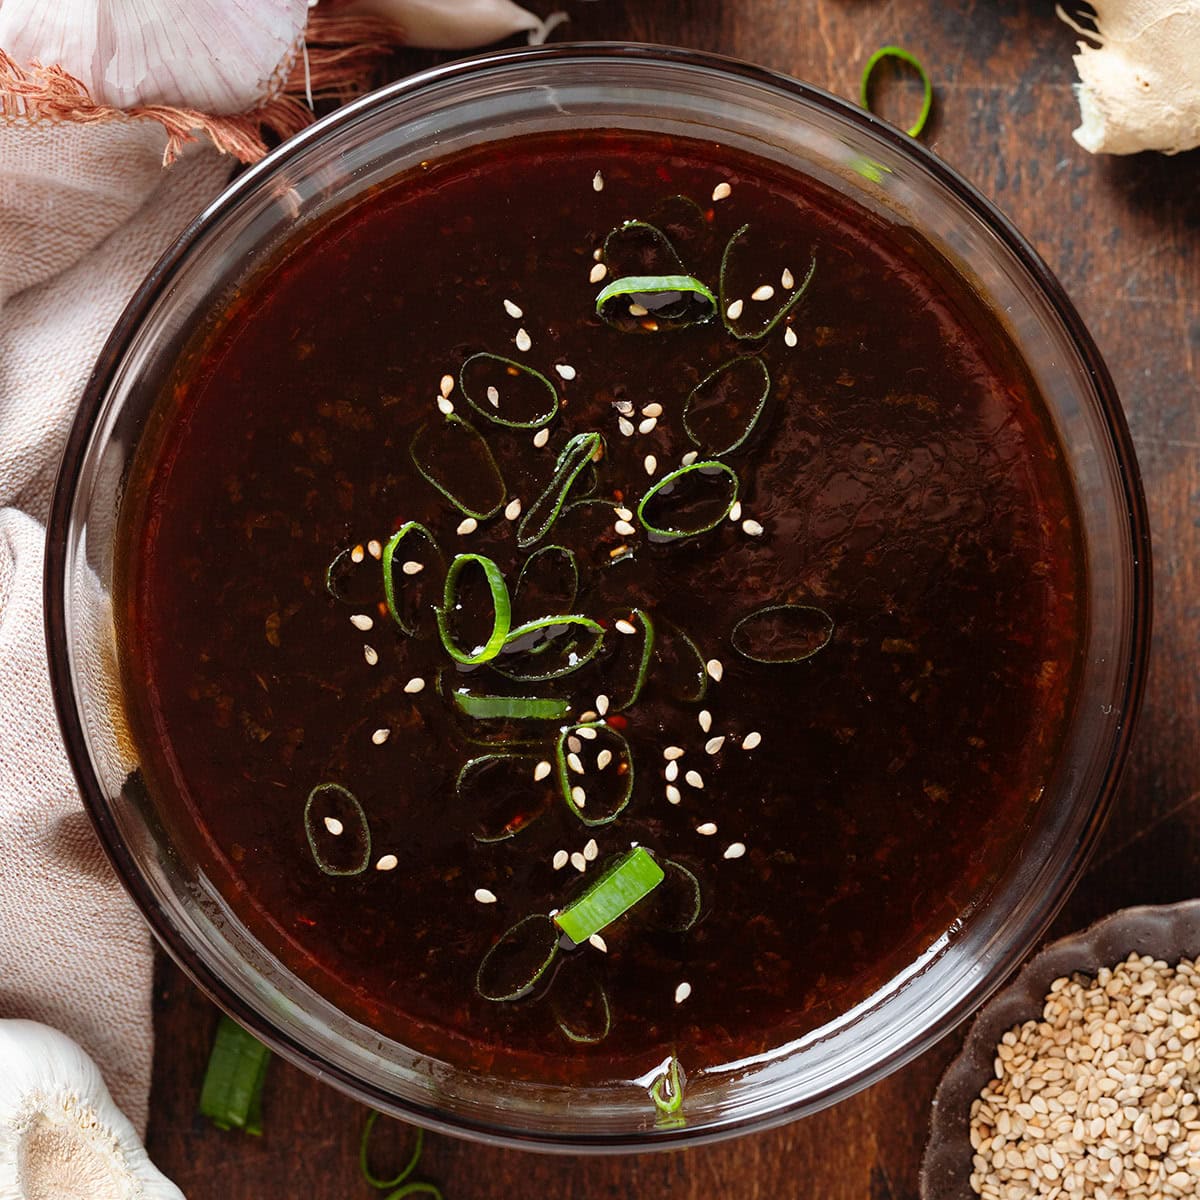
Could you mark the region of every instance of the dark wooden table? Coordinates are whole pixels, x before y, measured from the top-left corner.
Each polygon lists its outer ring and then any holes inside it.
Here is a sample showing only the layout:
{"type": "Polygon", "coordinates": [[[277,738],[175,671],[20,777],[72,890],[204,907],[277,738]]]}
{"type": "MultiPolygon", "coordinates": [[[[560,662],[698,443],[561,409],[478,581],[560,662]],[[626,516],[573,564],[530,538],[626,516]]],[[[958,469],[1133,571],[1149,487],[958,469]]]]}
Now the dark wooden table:
{"type": "MultiPolygon", "coordinates": [[[[880,45],[896,41],[919,53],[937,84],[937,103],[927,142],[1004,210],[1029,237],[1064,283],[1107,357],[1129,416],[1145,481],[1155,542],[1156,625],[1149,685],[1134,751],[1116,811],[1090,869],[1055,926],[1061,934],[1123,905],[1172,901],[1200,894],[1200,151],[1178,157],[1092,158],[1070,140],[1077,113],[1071,89],[1073,36],[1054,16],[1052,0],[882,0],[572,0],[570,36],[672,43],[744,57],[853,98],[864,59],[880,45]]],[[[545,1157],[480,1147],[437,1135],[428,1138],[423,1174],[441,1185],[448,1200],[493,1200],[505,1196],[590,1200],[670,1194],[674,1200],[721,1196],[853,1200],[906,1200],[917,1195],[917,1174],[934,1086],[961,1039],[953,1033],[906,1069],[833,1109],[774,1132],[686,1152],[599,1160],[545,1157]]],[[[156,1012],[158,1043],[149,1143],[152,1155],[193,1200],[336,1200],[372,1194],[358,1178],[356,1155],[363,1110],[333,1090],[279,1061],[273,1065],[265,1099],[268,1131],[261,1140],[214,1131],[195,1115],[198,1091],[216,1012],[173,966],[161,964],[156,1012]]],[[[398,56],[396,71],[408,72],[435,59],[415,52],[398,56]]]]}

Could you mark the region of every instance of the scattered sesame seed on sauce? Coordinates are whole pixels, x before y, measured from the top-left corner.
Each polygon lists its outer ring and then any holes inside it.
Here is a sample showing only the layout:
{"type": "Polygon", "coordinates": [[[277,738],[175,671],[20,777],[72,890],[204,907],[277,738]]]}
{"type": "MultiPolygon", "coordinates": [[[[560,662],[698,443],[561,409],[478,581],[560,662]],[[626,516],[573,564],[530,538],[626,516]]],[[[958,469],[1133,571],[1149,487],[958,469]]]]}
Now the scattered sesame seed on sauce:
{"type": "Polygon", "coordinates": [[[592,267],[589,274],[589,282],[594,284],[599,283],[604,279],[607,274],[607,268],[605,264],[601,262],[596,262],[592,267]]]}
{"type": "Polygon", "coordinates": [[[607,749],[602,749],[597,756],[597,769],[603,770],[612,762],[612,753],[607,749]]]}
{"type": "MultiPolygon", "coordinates": [[[[577,729],[577,735],[584,740],[589,741],[596,740],[598,734],[596,730],[592,728],[581,727],[577,729]]],[[[593,720],[597,714],[590,713],[586,715],[593,720]]]]}
{"type": "Polygon", "coordinates": [[[684,454],[681,459],[681,465],[685,466],[689,466],[698,460],[698,451],[692,450],[684,454]]]}
{"type": "Polygon", "coordinates": [[[663,414],[663,406],[659,403],[653,402],[642,407],[642,415],[646,417],[657,418],[663,414]]]}
{"type": "Polygon", "coordinates": [[[466,517],[457,527],[456,532],[460,535],[468,535],[474,532],[478,527],[478,523],[476,519],[472,517],[466,517]]]}
{"type": "Polygon", "coordinates": [[[511,300],[506,298],[503,302],[503,306],[507,314],[514,319],[521,319],[524,314],[522,309],[511,300]]]}
{"type": "Polygon", "coordinates": [[[632,437],[635,431],[635,427],[629,419],[623,416],[618,416],[618,428],[622,435],[626,437],[632,437]]]}
{"type": "Polygon", "coordinates": [[[490,404],[498,409],[500,398],[499,390],[493,385],[489,385],[486,390],[486,396],[490,404]]]}
{"type": "Polygon", "coordinates": [[[790,348],[794,348],[798,342],[798,337],[793,327],[789,325],[785,328],[784,335],[784,342],[790,348]]]}
{"type": "Polygon", "coordinates": [[[746,846],[740,842],[733,842],[723,851],[723,859],[732,860],[740,858],[744,856],[746,852],[746,846]]]}
{"type": "Polygon", "coordinates": [[[598,193],[604,190],[604,180],[601,171],[596,171],[592,181],[593,190],[598,193]]]}
{"type": "Polygon", "coordinates": [[[717,754],[723,746],[725,741],[725,736],[721,735],[709,739],[705,744],[705,752],[711,756],[717,754]]]}
{"type": "Polygon", "coordinates": [[[539,449],[543,448],[547,445],[549,438],[549,429],[544,427],[536,432],[532,440],[535,447],[539,449]]]}
{"type": "Polygon", "coordinates": [[[657,468],[657,460],[655,456],[651,454],[646,456],[643,462],[644,469],[648,475],[653,475],[657,468]]]}
{"type": "Polygon", "coordinates": [[[742,749],[749,751],[758,747],[762,740],[760,732],[753,731],[746,735],[742,741],[742,749]]]}
{"type": "Polygon", "coordinates": [[[670,761],[682,758],[685,752],[681,747],[671,745],[663,749],[663,756],[666,760],[670,761]]]}
{"type": "Polygon", "coordinates": [[[729,511],[728,518],[732,523],[736,523],[740,521],[742,514],[742,506],[740,500],[734,502],[729,511]]]}
{"type": "Polygon", "coordinates": [[[378,652],[373,647],[368,644],[364,644],[363,649],[363,655],[366,662],[369,666],[373,666],[377,664],[379,660],[378,652]]]}
{"type": "Polygon", "coordinates": [[[594,838],[586,843],[583,849],[583,853],[586,861],[595,861],[598,856],[599,852],[598,844],[594,838]]]}
{"type": "Polygon", "coordinates": [[[789,290],[794,286],[794,278],[792,273],[789,269],[785,267],[782,272],[780,281],[782,289],[789,290]]]}
{"type": "Polygon", "coordinates": [[[657,424],[657,419],[654,417],[647,417],[638,424],[638,432],[644,435],[653,431],[657,424]]]}
{"type": "Polygon", "coordinates": [[[679,788],[674,784],[667,784],[665,791],[665,795],[668,802],[673,805],[677,805],[681,803],[682,795],[679,788]]]}
{"type": "Polygon", "coordinates": [[[676,1005],[682,1003],[691,995],[692,989],[690,983],[685,981],[678,984],[675,990],[674,997],[676,1005]]]}
{"type": "Polygon", "coordinates": [[[742,529],[748,536],[757,537],[761,536],[764,531],[764,527],[757,521],[753,519],[746,519],[742,524],[742,529]]]}
{"type": "Polygon", "coordinates": [[[369,615],[363,614],[354,614],[349,618],[352,625],[357,629],[364,632],[372,629],[374,625],[374,621],[369,615]]]}
{"type": "Polygon", "coordinates": [[[377,746],[386,743],[390,736],[390,729],[386,728],[379,728],[374,731],[371,737],[372,743],[377,746]]]}
{"type": "Polygon", "coordinates": [[[479,888],[474,891],[474,899],[481,904],[489,905],[497,903],[497,897],[493,892],[486,888],[479,888]]]}
{"type": "Polygon", "coordinates": [[[403,691],[408,694],[417,694],[424,690],[426,683],[423,677],[412,677],[405,685],[403,691]]]}
{"type": "Polygon", "coordinates": [[[443,415],[450,416],[454,411],[454,407],[453,403],[443,396],[438,396],[436,403],[439,410],[443,415]]]}
{"type": "Polygon", "coordinates": [[[731,320],[736,320],[741,316],[744,308],[744,302],[739,298],[730,302],[726,310],[726,316],[731,320]]]}
{"type": "Polygon", "coordinates": [[[614,523],[614,531],[623,536],[633,536],[636,531],[634,526],[626,520],[619,520],[614,523]]]}
{"type": "Polygon", "coordinates": [[[583,873],[587,867],[587,861],[581,852],[576,851],[571,854],[569,859],[570,863],[578,872],[583,873]]]}
{"type": "Polygon", "coordinates": [[[713,658],[706,663],[706,671],[710,678],[716,682],[720,682],[723,676],[723,665],[720,660],[713,658]]]}
{"type": "Polygon", "coordinates": [[[552,868],[556,871],[563,869],[568,863],[571,855],[565,850],[560,849],[554,853],[552,861],[552,868]]]}
{"type": "Polygon", "coordinates": [[[523,328],[519,328],[514,338],[514,343],[519,351],[526,352],[532,347],[532,341],[528,332],[523,328]]]}
{"type": "Polygon", "coordinates": [[[702,824],[696,827],[696,833],[702,836],[712,836],[716,834],[717,830],[716,824],[710,821],[702,824]]]}
{"type": "Polygon", "coordinates": [[[354,546],[351,552],[351,561],[357,564],[363,562],[365,557],[364,547],[360,544],[354,546]]]}
{"type": "Polygon", "coordinates": [[[383,545],[377,540],[373,539],[367,543],[367,552],[374,559],[379,560],[382,556],[383,545]]]}
{"type": "Polygon", "coordinates": [[[636,627],[631,623],[624,619],[620,619],[615,622],[615,627],[618,632],[628,635],[635,635],[637,631],[636,627]]]}
{"type": "Polygon", "coordinates": [[[713,721],[711,712],[706,709],[700,711],[697,718],[699,726],[703,732],[707,733],[711,730],[713,721]]]}
{"type": "Polygon", "coordinates": [[[756,288],[751,294],[751,300],[759,302],[764,302],[773,298],[775,294],[775,290],[773,286],[769,284],[762,284],[756,288]]]}
{"type": "Polygon", "coordinates": [[[382,856],[378,859],[375,865],[375,869],[379,871],[390,871],[394,869],[398,866],[398,859],[396,855],[388,853],[382,856]]]}
{"type": "Polygon", "coordinates": [[[680,768],[677,761],[669,761],[665,769],[665,777],[668,782],[674,782],[678,777],[680,768]]]}
{"type": "Polygon", "coordinates": [[[588,944],[602,953],[607,953],[608,948],[605,939],[598,933],[594,933],[588,939],[588,944]]]}
{"type": "Polygon", "coordinates": [[[327,831],[334,836],[340,836],[344,830],[343,824],[337,817],[327,816],[323,819],[323,823],[327,831]]]}
{"type": "Polygon", "coordinates": [[[515,498],[506,505],[504,511],[504,515],[507,520],[514,521],[520,516],[522,509],[522,503],[520,498],[515,498]]]}
{"type": "Polygon", "coordinates": [[[715,203],[728,198],[732,192],[731,184],[723,181],[717,184],[714,188],[712,194],[712,199],[715,203]]]}
{"type": "Polygon", "coordinates": [[[453,376],[449,374],[444,374],[441,378],[439,387],[442,398],[448,398],[453,390],[455,381],[453,376]]]}
{"type": "Polygon", "coordinates": [[[691,769],[686,772],[684,778],[686,783],[690,786],[696,789],[704,789],[704,783],[703,778],[698,771],[691,769]]]}
{"type": "Polygon", "coordinates": [[[551,765],[548,761],[542,760],[537,763],[533,772],[533,777],[535,782],[539,782],[549,776],[552,769],[551,765]]]}
{"type": "Polygon", "coordinates": [[[402,565],[402,573],[409,576],[414,576],[424,570],[424,564],[415,560],[406,560],[402,565]]]}

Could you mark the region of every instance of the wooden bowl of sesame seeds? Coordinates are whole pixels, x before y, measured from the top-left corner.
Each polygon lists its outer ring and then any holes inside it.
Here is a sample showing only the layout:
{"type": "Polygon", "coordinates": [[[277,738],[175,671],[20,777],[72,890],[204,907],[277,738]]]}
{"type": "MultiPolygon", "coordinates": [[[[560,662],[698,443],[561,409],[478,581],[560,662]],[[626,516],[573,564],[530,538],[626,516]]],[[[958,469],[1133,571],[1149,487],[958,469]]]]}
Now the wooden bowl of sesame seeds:
{"type": "Polygon", "coordinates": [[[1200,1194],[1200,918],[1200,899],[1167,906],[1126,908],[1044,948],[975,1018],[959,1056],[949,1065],[935,1096],[920,1180],[921,1200],[1005,1200],[1179,1197],[1200,1194]]]}

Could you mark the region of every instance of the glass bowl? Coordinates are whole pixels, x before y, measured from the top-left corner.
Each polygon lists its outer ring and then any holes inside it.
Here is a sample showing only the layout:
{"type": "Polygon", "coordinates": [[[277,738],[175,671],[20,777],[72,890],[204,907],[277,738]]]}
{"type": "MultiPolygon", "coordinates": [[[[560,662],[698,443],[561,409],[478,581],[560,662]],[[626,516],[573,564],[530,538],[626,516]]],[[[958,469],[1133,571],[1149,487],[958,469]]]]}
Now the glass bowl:
{"type": "Polygon", "coordinates": [[[66,449],[49,528],[46,587],[51,670],[64,736],[85,801],[115,867],[168,952],[215,1000],[277,1052],[379,1109],[443,1130],[527,1148],[622,1152],[708,1140],[768,1127],[829,1105],[901,1066],[973,1010],[1021,959],[1050,921],[1089,855],[1111,801],[1142,688],[1149,627],[1149,553],[1144,504],[1126,424],[1103,361],[1059,284],[1004,216],[930,152],[861,109],[795,80],[713,56],[655,47],[594,45],[499,53],[433,69],[376,92],[313,126],[241,176],[197,218],[156,266],[123,314],[94,371],[66,449]],[[982,900],[897,977],[849,1013],[768,1055],[690,1079],[681,1122],[656,1126],[644,1085],[569,1088],[469,1073],[385,1039],[336,1010],[257,944],[203,873],[174,845],[137,782],[135,754],[125,733],[111,609],[114,527],[127,471],[163,378],[211,303],[305,224],[414,164],[503,136],[588,127],[643,129],[709,139],[797,167],[914,233],[989,300],[1047,401],[1076,490],[1086,557],[1088,618],[1076,700],[1052,779],[1016,857],[982,900]]]}

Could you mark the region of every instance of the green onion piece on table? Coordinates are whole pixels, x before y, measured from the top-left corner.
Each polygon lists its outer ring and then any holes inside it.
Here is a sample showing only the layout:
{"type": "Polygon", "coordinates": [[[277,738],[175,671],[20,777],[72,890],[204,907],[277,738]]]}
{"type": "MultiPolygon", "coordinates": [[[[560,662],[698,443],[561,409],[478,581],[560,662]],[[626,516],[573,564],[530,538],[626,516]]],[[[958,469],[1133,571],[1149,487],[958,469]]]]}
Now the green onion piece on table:
{"type": "Polygon", "coordinates": [[[610,825],[629,803],[634,786],[634,762],[628,743],[618,731],[602,721],[562,728],[556,746],[556,762],[561,793],[569,809],[587,827],[610,825]],[[594,731],[596,736],[588,739],[578,738],[579,728],[594,731]],[[581,742],[580,751],[572,751],[569,744],[573,737],[581,742]],[[585,753],[592,757],[586,765],[582,757],[585,753]],[[585,767],[581,773],[576,766],[585,767]],[[602,764],[601,755],[607,755],[602,764]]]}
{"type": "Polygon", "coordinates": [[[558,516],[569,492],[584,469],[599,455],[603,453],[603,436],[596,432],[585,432],[572,437],[559,454],[553,475],[546,489],[533,501],[520,520],[517,531],[518,547],[525,549],[539,541],[547,534],[558,516]]]}
{"type": "Polygon", "coordinates": [[[716,313],[717,301],[711,290],[701,281],[690,275],[646,275],[628,276],[614,280],[600,291],[595,302],[596,313],[608,324],[624,332],[639,330],[650,332],[687,327],[710,320],[716,313]]]}
{"type": "Polygon", "coordinates": [[[923,87],[923,97],[921,107],[916,120],[906,131],[909,137],[917,138],[923,131],[931,113],[933,101],[933,86],[930,76],[920,61],[910,52],[898,46],[888,45],[879,49],[872,54],[863,70],[860,85],[860,101],[862,108],[874,113],[870,103],[870,83],[874,72],[879,63],[887,59],[895,59],[911,67],[917,72],[923,87]]]}
{"type": "Polygon", "coordinates": [[[816,259],[812,259],[806,274],[792,289],[772,315],[761,325],[752,329],[744,329],[734,323],[738,318],[730,316],[730,305],[735,301],[744,301],[744,297],[731,295],[729,278],[732,257],[738,245],[750,232],[750,224],[745,224],[730,237],[723,252],[719,278],[719,301],[722,320],[728,332],[739,340],[757,340],[766,336],[792,311],[807,292],[815,275],[816,259]]]}
{"type": "Polygon", "coordinates": [[[261,1095],[270,1053],[264,1045],[230,1018],[221,1014],[202,1087],[199,1107],[201,1113],[221,1129],[240,1129],[257,1137],[262,1133],[261,1095]]]}
{"type": "Polygon", "coordinates": [[[410,457],[419,474],[463,513],[480,521],[495,516],[505,502],[506,486],[487,442],[471,424],[454,414],[450,414],[441,421],[427,424],[418,429],[410,444],[410,457]]]}
{"type": "Polygon", "coordinates": [[[454,660],[464,665],[477,665],[495,658],[503,646],[510,630],[511,610],[508,590],[501,570],[493,560],[483,555],[469,553],[456,555],[446,574],[442,605],[437,611],[437,623],[444,648],[454,660]],[[485,642],[471,651],[464,651],[455,643],[450,627],[450,620],[457,606],[458,581],[463,569],[472,564],[479,566],[483,572],[489,589],[493,621],[492,628],[485,642]]]}
{"type": "Polygon", "coordinates": [[[360,1141],[359,1162],[361,1173],[364,1179],[370,1186],[382,1190],[398,1187],[411,1175],[420,1160],[423,1150],[423,1130],[419,1127],[415,1127],[415,1136],[414,1147],[408,1162],[395,1177],[387,1180],[375,1176],[369,1167],[369,1145],[372,1133],[380,1114],[372,1109],[367,1118],[360,1141]]]}
{"type": "Polygon", "coordinates": [[[645,847],[637,847],[627,853],[579,897],[555,915],[554,922],[577,945],[585,942],[593,935],[603,930],[653,891],[663,880],[665,873],[645,847]]]}
{"type": "Polygon", "coordinates": [[[734,625],[730,639],[735,651],[750,661],[765,664],[787,664],[805,661],[828,645],[833,636],[834,624],[832,617],[822,609],[810,605],[779,604],[765,606],[745,616],[734,625]]]}
{"type": "Polygon", "coordinates": [[[480,720],[558,720],[566,717],[570,710],[570,702],[561,699],[480,694],[475,694],[456,690],[450,694],[456,707],[467,716],[480,720]]]}
{"type": "Polygon", "coordinates": [[[371,858],[371,837],[369,823],[361,804],[350,790],[336,783],[328,782],[316,785],[310,792],[305,805],[303,816],[306,835],[315,863],[322,873],[328,876],[355,876],[366,870],[371,858]]]}
{"type": "Polygon", "coordinates": [[[471,356],[464,362],[459,375],[460,388],[467,401],[480,415],[497,424],[514,429],[536,429],[546,424],[558,413],[559,397],[553,383],[544,375],[523,363],[489,352],[480,352],[471,356]],[[532,415],[517,419],[504,415],[502,406],[510,402],[511,380],[528,379],[542,398],[542,407],[532,415]],[[476,389],[475,382],[468,375],[479,375],[478,367],[494,364],[503,369],[493,377],[501,382],[509,381],[509,389],[504,389],[494,384],[486,385],[483,404],[473,393],[476,389]]]}
{"type": "MultiPolygon", "coordinates": [[[[401,614],[398,602],[399,592],[395,575],[395,557],[402,543],[411,535],[424,540],[437,559],[441,559],[440,549],[434,537],[426,527],[415,521],[409,521],[400,527],[387,542],[382,551],[381,562],[386,603],[389,613],[399,628],[408,636],[414,636],[416,627],[408,622],[401,614]]],[[[420,562],[419,558],[411,557],[404,560],[420,562]]],[[[406,549],[406,554],[412,553],[406,549]]]]}
{"type": "Polygon", "coordinates": [[[659,541],[669,541],[697,535],[713,530],[727,517],[738,497],[740,482],[735,471],[720,460],[702,460],[676,469],[661,478],[641,497],[636,510],[640,522],[652,537],[659,541]],[[649,506],[665,504],[687,507],[679,502],[685,498],[681,485],[710,484],[724,484],[727,493],[705,512],[689,515],[685,512],[672,525],[665,524],[666,517],[646,514],[649,506]]]}

